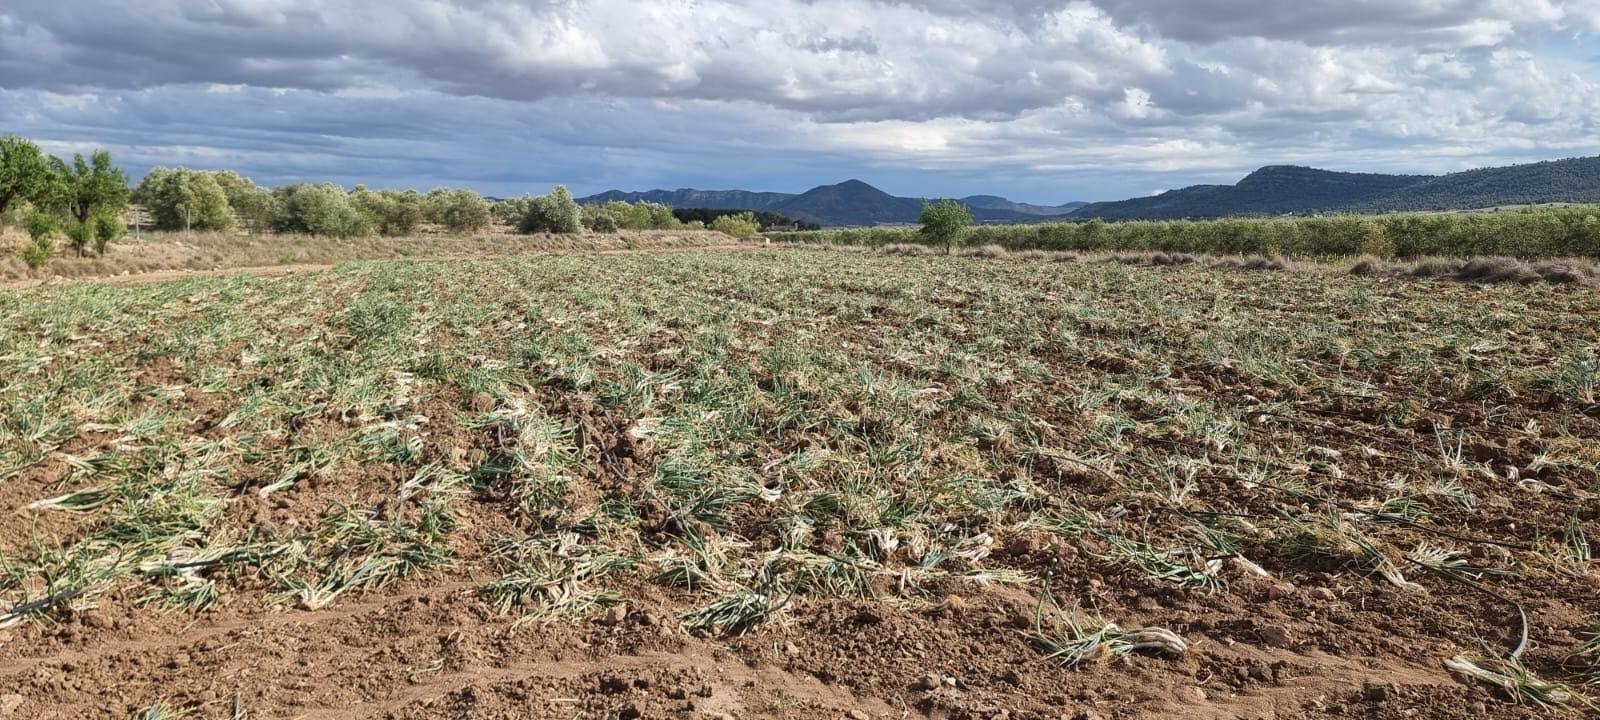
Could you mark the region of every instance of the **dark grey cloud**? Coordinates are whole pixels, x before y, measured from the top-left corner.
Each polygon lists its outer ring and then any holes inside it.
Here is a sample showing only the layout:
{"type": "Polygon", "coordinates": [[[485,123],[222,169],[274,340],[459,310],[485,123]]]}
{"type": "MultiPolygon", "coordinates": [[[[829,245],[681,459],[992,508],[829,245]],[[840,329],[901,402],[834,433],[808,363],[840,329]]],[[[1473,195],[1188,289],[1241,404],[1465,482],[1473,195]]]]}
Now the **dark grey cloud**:
{"type": "Polygon", "coordinates": [[[854,175],[927,186],[891,188],[913,194],[1008,189],[1022,199],[1057,202],[1076,197],[1102,198],[1201,180],[1224,180],[1262,163],[1295,162],[1361,169],[1445,170],[1507,160],[1594,152],[1600,96],[1588,58],[1600,17],[1594,0],[902,0],[388,0],[171,0],[156,2],[10,0],[0,7],[0,129],[38,136],[59,148],[109,144],[132,163],[236,167],[273,182],[315,177],[421,186],[451,181],[502,194],[563,180],[584,189],[697,184],[783,189],[854,175]]]}
{"type": "Polygon", "coordinates": [[[1372,43],[1411,46],[1433,44],[1455,46],[1496,44],[1526,28],[1546,29],[1562,21],[1587,22],[1595,9],[1583,0],[1568,2],[1551,0],[1296,0],[1287,3],[1256,0],[1093,0],[1120,23],[1145,25],[1169,39],[1210,43],[1244,37],[1303,41],[1321,44],[1372,43]]]}

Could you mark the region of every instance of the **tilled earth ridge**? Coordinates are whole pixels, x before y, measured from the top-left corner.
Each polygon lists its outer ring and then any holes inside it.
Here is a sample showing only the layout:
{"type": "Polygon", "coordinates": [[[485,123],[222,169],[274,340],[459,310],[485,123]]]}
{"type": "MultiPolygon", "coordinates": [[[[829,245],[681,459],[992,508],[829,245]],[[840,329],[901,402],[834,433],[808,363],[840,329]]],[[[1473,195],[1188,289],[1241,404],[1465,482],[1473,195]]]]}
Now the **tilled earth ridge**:
{"type": "Polygon", "coordinates": [[[211,278],[148,286],[52,288],[0,296],[8,435],[0,493],[5,607],[52,599],[0,631],[0,716],[33,717],[519,717],[1225,718],[1577,716],[1582,706],[1548,707],[1446,670],[1446,659],[1506,654],[1529,616],[1528,672],[1583,691],[1595,621],[1595,568],[1581,553],[1596,524],[1595,324],[1600,299],[1558,288],[1406,283],[1255,272],[852,257],[802,252],[372,265],[285,279],[211,278]],[[1165,627],[1186,641],[1185,653],[1102,653],[1069,668],[1035,642],[1096,618],[1126,629],[1165,627]]]}

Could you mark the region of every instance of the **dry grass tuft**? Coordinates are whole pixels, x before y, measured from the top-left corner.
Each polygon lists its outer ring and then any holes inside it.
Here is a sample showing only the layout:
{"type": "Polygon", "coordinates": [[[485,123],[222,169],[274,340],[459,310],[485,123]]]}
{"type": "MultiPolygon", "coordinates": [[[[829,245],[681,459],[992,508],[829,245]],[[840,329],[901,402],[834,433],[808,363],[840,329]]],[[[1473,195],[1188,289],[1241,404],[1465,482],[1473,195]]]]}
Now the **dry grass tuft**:
{"type": "Polygon", "coordinates": [[[1009,253],[1003,246],[991,244],[960,249],[957,254],[964,257],[976,257],[988,259],[998,259],[1007,257],[1009,253]]]}
{"type": "Polygon", "coordinates": [[[882,247],[882,252],[887,255],[896,256],[920,256],[930,254],[931,250],[927,246],[912,244],[890,244],[882,247]]]}
{"type": "Polygon", "coordinates": [[[1393,270],[1389,264],[1380,258],[1372,255],[1362,255],[1353,262],[1349,270],[1350,274],[1360,276],[1374,276],[1391,274],[1393,270]]]}
{"type": "Polygon", "coordinates": [[[1509,257],[1498,256],[1464,260],[1449,258],[1422,258],[1408,267],[1388,267],[1387,272],[1374,274],[1395,274],[1417,278],[1438,278],[1489,284],[1507,283],[1526,284],[1540,282],[1600,286],[1600,267],[1589,261],[1578,259],[1549,260],[1533,263],[1509,257]]]}

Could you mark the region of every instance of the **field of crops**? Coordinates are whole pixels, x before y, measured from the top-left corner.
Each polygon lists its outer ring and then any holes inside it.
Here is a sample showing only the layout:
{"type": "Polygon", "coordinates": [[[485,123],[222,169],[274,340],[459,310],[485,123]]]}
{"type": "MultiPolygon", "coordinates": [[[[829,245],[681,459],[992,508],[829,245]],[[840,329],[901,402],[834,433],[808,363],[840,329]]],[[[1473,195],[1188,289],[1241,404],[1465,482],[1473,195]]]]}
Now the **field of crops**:
{"type": "Polygon", "coordinates": [[[1600,583],[1590,539],[1600,532],[1600,293],[1556,284],[1490,285],[1264,270],[870,255],[790,249],[360,264],[286,278],[228,277],[133,285],[83,283],[0,293],[0,602],[0,715],[37,718],[1060,718],[1581,717],[1600,670],[1600,583]]]}
{"type": "MultiPolygon", "coordinates": [[[[1300,218],[1101,222],[979,226],[971,229],[969,245],[994,245],[1011,250],[1088,251],[1154,251],[1223,254],[1253,254],[1322,257],[1369,255],[1384,259],[1505,256],[1529,260],[1559,258],[1600,259],[1600,207],[1577,205],[1478,213],[1308,217],[1300,218]]],[[[778,233],[773,237],[801,243],[874,246],[924,242],[916,228],[886,227],[778,233]]]]}

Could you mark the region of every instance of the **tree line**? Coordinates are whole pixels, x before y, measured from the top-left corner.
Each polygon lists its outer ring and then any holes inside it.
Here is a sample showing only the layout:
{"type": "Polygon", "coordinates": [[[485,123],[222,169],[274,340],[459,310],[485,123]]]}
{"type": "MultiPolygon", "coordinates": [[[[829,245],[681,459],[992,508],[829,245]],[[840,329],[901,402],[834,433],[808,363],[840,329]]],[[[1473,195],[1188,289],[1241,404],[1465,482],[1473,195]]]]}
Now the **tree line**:
{"type": "Polygon", "coordinates": [[[150,229],[168,231],[287,233],[337,237],[407,236],[430,224],[456,234],[480,233],[498,224],[522,233],[564,233],[713,228],[742,237],[752,235],[768,224],[791,224],[788,218],[722,211],[705,217],[692,213],[680,217],[669,205],[647,202],[611,202],[581,207],[563,185],[543,195],[492,201],[469,189],[441,188],[424,193],[413,190],[372,189],[360,184],[350,191],[335,183],[296,183],[268,189],[235,172],[155,167],[134,186],[105,150],[67,161],[45,154],[35,142],[17,136],[0,137],[0,223],[26,228],[30,241],[21,254],[31,268],[45,264],[53,256],[57,239],[63,235],[78,254],[102,253],[127,231],[124,222],[135,203],[149,216],[150,229]]]}
{"type": "Polygon", "coordinates": [[[79,257],[92,252],[103,254],[110,243],[123,233],[121,217],[129,198],[127,178],[104,150],[95,152],[87,158],[75,153],[71,162],[46,154],[33,142],[13,136],[0,137],[0,218],[11,217],[24,206],[29,210],[24,221],[31,240],[22,252],[22,259],[33,268],[50,260],[57,234],[63,234],[79,257]]]}
{"type": "Polygon", "coordinates": [[[753,211],[729,209],[694,208],[674,208],[672,213],[680,222],[689,223],[698,222],[708,227],[713,225],[721,217],[750,215],[762,230],[779,228],[786,230],[808,231],[821,229],[821,225],[801,220],[777,213],[766,211],[753,211]]]}
{"type": "Polygon", "coordinates": [[[947,247],[952,244],[998,245],[1009,250],[1152,251],[1223,254],[1260,254],[1310,257],[1368,255],[1385,258],[1510,256],[1525,259],[1580,257],[1600,259],[1600,206],[1580,205],[1491,212],[1426,214],[1412,213],[1371,216],[1344,215],[1307,218],[1185,220],[1061,223],[1022,225],[988,225],[964,228],[959,211],[951,206],[923,216],[923,228],[886,227],[783,233],[775,236],[791,241],[872,246],[913,243],[947,247]]]}

